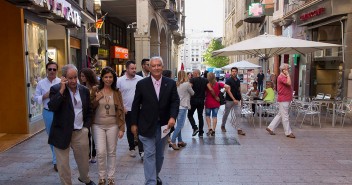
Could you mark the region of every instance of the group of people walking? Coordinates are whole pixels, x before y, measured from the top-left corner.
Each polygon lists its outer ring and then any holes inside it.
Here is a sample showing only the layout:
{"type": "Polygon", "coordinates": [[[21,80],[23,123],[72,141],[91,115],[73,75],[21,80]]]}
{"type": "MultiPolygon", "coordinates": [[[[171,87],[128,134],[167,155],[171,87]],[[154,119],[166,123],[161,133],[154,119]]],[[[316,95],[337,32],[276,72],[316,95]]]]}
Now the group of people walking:
{"type": "MultiPolygon", "coordinates": [[[[225,84],[217,82],[214,73],[208,73],[206,78],[201,77],[197,69],[190,75],[183,71],[179,71],[177,75],[177,82],[163,75],[163,61],[161,57],[154,57],[150,59],[142,59],[142,71],[136,73],[136,63],[128,60],[125,65],[126,70],[123,76],[118,78],[115,71],[109,67],[102,68],[99,83],[92,69],[82,69],[79,74],[77,69],[72,63],[62,67],[62,77],[56,77],[58,70],[58,64],[52,61],[46,64],[47,77],[38,83],[34,97],[37,102],[43,104],[43,116],[47,132],[49,136],[48,142],[52,151],[52,160],[55,171],[59,172],[61,184],[72,184],[69,157],[71,147],[77,164],[79,173],[78,180],[89,185],[96,184],[88,177],[89,167],[89,162],[98,164],[99,185],[110,184],[115,184],[116,152],[117,141],[126,133],[131,157],[136,157],[137,153],[135,149],[138,145],[138,151],[144,166],[145,184],[149,185],[162,184],[162,180],[159,176],[163,163],[165,146],[167,142],[167,137],[162,137],[162,132],[168,132],[174,127],[169,146],[176,150],[187,145],[182,139],[182,131],[187,115],[193,130],[192,136],[203,137],[204,131],[203,111],[205,107],[205,119],[208,127],[207,136],[215,136],[217,123],[217,116],[220,105],[219,95],[222,88],[226,93],[225,110],[221,125],[221,131],[226,133],[226,123],[230,110],[234,109],[237,118],[241,113],[241,100],[240,81],[237,77],[238,68],[233,67],[231,71],[231,77],[226,80],[225,84]],[[196,110],[198,114],[198,126],[193,117],[196,110]]],[[[278,93],[283,92],[285,95],[278,99],[280,106],[280,112],[266,130],[273,136],[274,130],[282,118],[287,137],[294,137],[288,125],[287,108],[290,97],[286,95],[289,89],[279,86],[281,82],[288,87],[291,82],[286,67],[278,80],[278,93]]],[[[239,135],[246,135],[240,126],[240,119],[235,119],[234,125],[239,135]]]]}

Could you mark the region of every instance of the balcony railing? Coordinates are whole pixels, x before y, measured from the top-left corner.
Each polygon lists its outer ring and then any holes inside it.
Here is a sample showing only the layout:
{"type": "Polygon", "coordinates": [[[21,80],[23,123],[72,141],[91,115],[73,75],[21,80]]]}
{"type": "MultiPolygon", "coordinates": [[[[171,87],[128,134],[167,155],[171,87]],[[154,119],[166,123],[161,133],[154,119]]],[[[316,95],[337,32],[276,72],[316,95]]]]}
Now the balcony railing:
{"type": "Polygon", "coordinates": [[[154,7],[154,8],[158,10],[159,9],[164,9],[167,3],[167,0],[153,0],[151,1],[154,7]]]}

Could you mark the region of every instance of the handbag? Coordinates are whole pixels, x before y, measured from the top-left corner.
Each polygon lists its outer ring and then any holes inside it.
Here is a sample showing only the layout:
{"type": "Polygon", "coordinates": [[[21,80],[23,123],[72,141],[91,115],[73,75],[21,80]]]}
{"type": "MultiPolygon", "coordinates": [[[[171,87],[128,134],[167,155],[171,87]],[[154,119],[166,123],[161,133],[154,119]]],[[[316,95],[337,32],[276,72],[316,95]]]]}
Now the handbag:
{"type": "Polygon", "coordinates": [[[220,100],[220,102],[219,100],[220,105],[224,105],[226,102],[225,97],[225,93],[220,90],[221,88],[218,82],[219,93],[218,96],[220,100]]]}

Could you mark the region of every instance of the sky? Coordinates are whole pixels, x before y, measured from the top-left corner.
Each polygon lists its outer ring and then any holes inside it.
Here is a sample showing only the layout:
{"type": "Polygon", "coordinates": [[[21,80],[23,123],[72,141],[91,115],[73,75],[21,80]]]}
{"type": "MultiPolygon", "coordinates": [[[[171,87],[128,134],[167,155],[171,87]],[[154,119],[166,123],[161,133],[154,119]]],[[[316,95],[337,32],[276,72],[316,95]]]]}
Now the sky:
{"type": "Polygon", "coordinates": [[[198,30],[213,30],[214,32],[214,36],[217,37],[222,37],[223,35],[224,13],[223,0],[185,0],[185,7],[186,21],[185,25],[186,29],[186,33],[193,29],[198,30]]]}

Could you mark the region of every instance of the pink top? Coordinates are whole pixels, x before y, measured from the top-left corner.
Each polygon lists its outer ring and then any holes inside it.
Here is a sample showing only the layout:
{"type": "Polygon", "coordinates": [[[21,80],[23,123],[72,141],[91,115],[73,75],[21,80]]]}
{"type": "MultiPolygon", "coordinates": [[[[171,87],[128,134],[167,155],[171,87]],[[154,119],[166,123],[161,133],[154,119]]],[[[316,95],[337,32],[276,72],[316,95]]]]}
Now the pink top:
{"type": "Polygon", "coordinates": [[[159,99],[160,87],[162,79],[161,77],[159,80],[157,80],[152,76],[151,76],[155,91],[158,99],[159,99]]]}
{"type": "MultiPolygon", "coordinates": [[[[219,108],[220,106],[220,102],[219,102],[215,99],[214,98],[210,92],[209,89],[206,89],[205,106],[205,108],[219,108]]],[[[220,85],[220,88],[224,88],[224,84],[222,83],[215,83],[212,87],[217,97],[220,91],[219,87],[220,85]]]]}
{"type": "Polygon", "coordinates": [[[291,85],[288,85],[287,82],[287,77],[285,75],[281,74],[280,74],[277,79],[277,88],[278,96],[277,101],[280,102],[288,102],[292,101],[293,92],[292,89],[291,85]]]}

